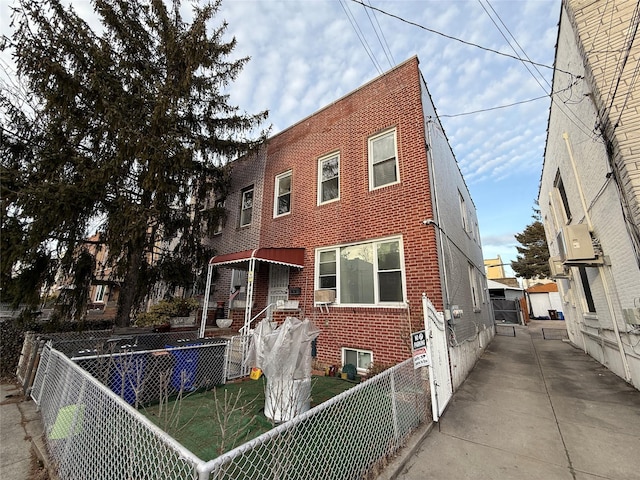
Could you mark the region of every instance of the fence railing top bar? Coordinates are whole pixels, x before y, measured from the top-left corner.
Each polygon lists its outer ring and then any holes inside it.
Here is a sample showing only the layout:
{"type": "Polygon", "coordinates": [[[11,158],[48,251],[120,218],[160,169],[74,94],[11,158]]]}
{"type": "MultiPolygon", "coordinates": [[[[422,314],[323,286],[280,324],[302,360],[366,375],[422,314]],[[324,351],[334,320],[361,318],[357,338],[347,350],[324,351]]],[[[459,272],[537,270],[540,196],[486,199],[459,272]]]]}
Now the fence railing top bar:
{"type": "MultiPolygon", "coordinates": [[[[202,474],[210,472],[218,466],[224,464],[238,455],[253,448],[256,445],[263,443],[273,437],[277,436],[322,411],[330,407],[334,404],[339,403],[345,398],[355,394],[360,390],[368,387],[369,383],[365,382],[357,385],[300,414],[253,439],[197,467],[198,471],[202,474]]],[[[374,377],[381,380],[388,376],[392,375],[394,371],[400,369],[408,363],[413,361],[412,357],[382,372],[374,377]]]]}
{"type": "Polygon", "coordinates": [[[115,401],[121,408],[127,412],[146,428],[153,432],[156,436],[160,438],[174,450],[178,453],[180,457],[189,462],[195,467],[204,461],[201,459],[164,431],[152,422],[122,398],[105,386],[70,359],[63,353],[51,347],[51,352],[59,356],[60,360],[79,375],[86,381],[91,383],[105,395],[115,401]]]}
{"type": "Polygon", "coordinates": [[[215,347],[226,346],[228,342],[227,340],[222,340],[218,342],[211,342],[203,344],[199,344],[176,346],[171,346],[164,348],[144,350],[124,350],[115,352],[105,352],[100,354],[90,355],[82,355],[69,357],[72,361],[99,359],[107,357],[113,357],[148,354],[168,352],[169,351],[194,350],[215,347]]]}

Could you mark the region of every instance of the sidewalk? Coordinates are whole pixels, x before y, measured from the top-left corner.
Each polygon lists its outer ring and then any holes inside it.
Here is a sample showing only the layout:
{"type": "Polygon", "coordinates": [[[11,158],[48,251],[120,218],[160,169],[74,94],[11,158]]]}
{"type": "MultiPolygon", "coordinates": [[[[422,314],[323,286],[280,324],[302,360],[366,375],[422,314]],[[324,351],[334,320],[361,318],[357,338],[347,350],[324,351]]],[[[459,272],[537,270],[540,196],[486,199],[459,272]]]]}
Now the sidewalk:
{"type": "Polygon", "coordinates": [[[34,445],[42,445],[42,425],[34,401],[25,399],[20,388],[16,385],[3,382],[0,386],[0,480],[35,480],[48,478],[44,470],[40,468],[34,445]]]}
{"type": "Polygon", "coordinates": [[[640,479],[640,393],[580,350],[561,340],[544,340],[540,328],[564,327],[562,322],[534,321],[527,327],[516,327],[516,337],[496,336],[470,375],[455,394],[439,423],[402,457],[395,460],[380,478],[396,478],[405,480],[432,479],[504,480],[543,479],[557,480],[640,479]]]}

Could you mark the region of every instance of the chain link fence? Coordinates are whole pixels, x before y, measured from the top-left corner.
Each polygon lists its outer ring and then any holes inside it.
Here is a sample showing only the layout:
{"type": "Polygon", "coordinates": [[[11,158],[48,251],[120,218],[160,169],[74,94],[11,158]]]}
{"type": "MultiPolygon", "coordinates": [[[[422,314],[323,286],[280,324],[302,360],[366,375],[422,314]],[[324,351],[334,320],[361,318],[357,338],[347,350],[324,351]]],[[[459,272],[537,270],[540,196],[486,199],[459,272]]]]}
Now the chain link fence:
{"type": "MultiPolygon", "coordinates": [[[[230,365],[229,354],[220,356],[220,351],[233,344],[220,343],[165,348],[163,355],[153,350],[131,351],[131,344],[119,344],[118,348],[128,345],[128,351],[108,354],[97,351],[64,353],[48,344],[43,351],[31,394],[41,410],[47,443],[61,480],[83,479],[89,476],[93,479],[300,479],[315,471],[327,479],[374,478],[377,471],[384,466],[387,458],[399,449],[418,424],[431,421],[429,383],[425,369],[415,370],[411,359],[389,369],[276,427],[264,434],[212,460],[201,460],[138,412],[133,406],[154,400],[155,390],[167,392],[174,374],[162,376],[165,390],[145,379],[156,378],[151,372],[182,372],[175,389],[208,385],[210,375],[198,376],[198,368],[181,367],[178,353],[184,358],[196,351],[205,371],[224,370],[230,365]],[[210,360],[204,361],[204,351],[212,351],[210,360]]],[[[241,347],[247,339],[235,340],[241,347]]]]}
{"type": "Polygon", "coordinates": [[[413,367],[413,361],[409,359],[344,392],[262,435],[197,468],[211,479],[298,479],[307,477],[313,472],[328,480],[375,478],[378,471],[384,467],[388,458],[402,447],[407,438],[420,424],[431,420],[428,378],[413,367]]]}
{"type": "Polygon", "coordinates": [[[73,362],[62,353],[49,347],[44,349],[32,392],[32,396],[40,408],[49,453],[60,480],[71,480],[91,478],[95,480],[130,479],[197,479],[196,468],[200,460],[146,419],[117,395],[73,362]]]}

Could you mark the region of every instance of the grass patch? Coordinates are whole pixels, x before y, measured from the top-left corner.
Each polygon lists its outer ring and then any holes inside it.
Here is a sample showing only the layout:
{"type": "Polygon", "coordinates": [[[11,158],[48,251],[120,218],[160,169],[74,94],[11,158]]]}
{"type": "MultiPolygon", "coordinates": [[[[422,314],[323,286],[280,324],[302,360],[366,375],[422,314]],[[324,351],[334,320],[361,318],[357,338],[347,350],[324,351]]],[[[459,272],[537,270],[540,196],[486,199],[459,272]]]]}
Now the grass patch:
{"type": "MultiPolygon", "coordinates": [[[[153,422],[172,436],[201,459],[210,460],[252,439],[273,428],[274,423],[264,416],[265,394],[265,380],[263,376],[258,380],[248,380],[224,385],[210,391],[200,392],[186,395],[182,398],[171,399],[168,403],[149,406],[140,410],[153,422]]],[[[334,377],[312,376],[311,407],[318,405],[356,385],[354,382],[334,377]]]]}

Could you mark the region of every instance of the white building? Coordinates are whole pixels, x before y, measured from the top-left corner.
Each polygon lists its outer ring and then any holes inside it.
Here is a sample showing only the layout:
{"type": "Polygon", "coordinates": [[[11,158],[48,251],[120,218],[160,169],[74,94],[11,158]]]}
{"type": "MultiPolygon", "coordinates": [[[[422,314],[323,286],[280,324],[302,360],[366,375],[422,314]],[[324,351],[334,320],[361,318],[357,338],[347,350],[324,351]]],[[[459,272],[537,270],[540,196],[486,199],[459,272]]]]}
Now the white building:
{"type": "Polygon", "coordinates": [[[552,102],[543,170],[538,198],[551,256],[552,271],[557,281],[570,340],[625,380],[640,389],[640,91],[636,86],[640,56],[640,42],[634,40],[638,27],[636,2],[618,2],[563,0],[556,54],[552,102]]]}

